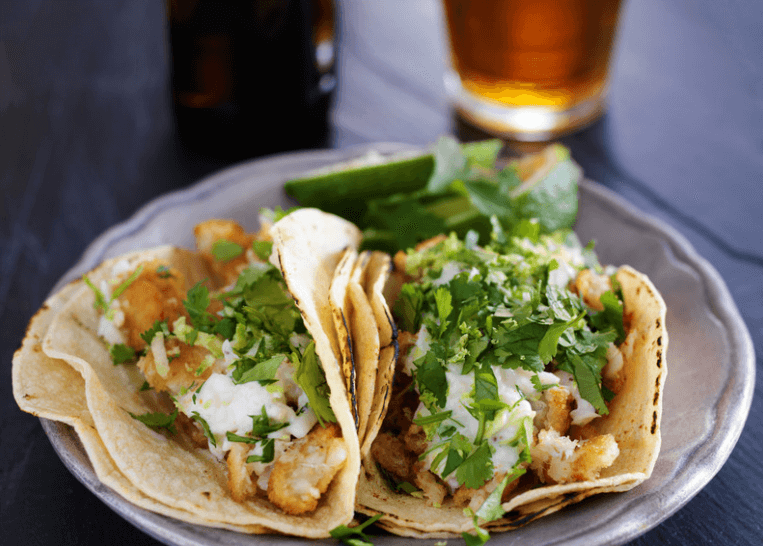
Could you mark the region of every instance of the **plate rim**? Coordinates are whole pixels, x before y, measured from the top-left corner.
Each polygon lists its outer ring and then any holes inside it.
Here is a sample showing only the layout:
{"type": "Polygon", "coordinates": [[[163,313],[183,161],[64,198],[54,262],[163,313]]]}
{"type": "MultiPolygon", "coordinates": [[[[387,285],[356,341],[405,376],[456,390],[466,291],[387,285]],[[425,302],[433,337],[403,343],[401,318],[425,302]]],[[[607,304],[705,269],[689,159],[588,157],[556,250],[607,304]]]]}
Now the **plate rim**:
{"type": "MultiPolygon", "coordinates": [[[[665,498],[663,489],[652,493],[660,496],[661,510],[657,517],[633,527],[614,529],[606,537],[606,544],[620,544],[632,540],[663,522],[690,501],[718,472],[728,459],[739,439],[750,410],[755,384],[755,356],[752,338],[724,280],[712,264],[698,253],[690,241],[676,229],[657,217],[643,212],[614,191],[594,181],[586,179],[580,181],[580,188],[602,202],[613,205],[633,223],[658,235],[663,242],[667,242],[677,259],[691,267],[699,276],[712,312],[724,327],[729,339],[731,368],[716,401],[716,414],[714,430],[722,430],[696,446],[686,459],[701,457],[702,462],[691,476],[686,477],[688,465],[684,464],[671,482],[680,485],[665,498]],[[725,412],[717,411],[718,407],[731,399],[735,400],[725,412]]],[[[75,263],[59,280],[50,293],[55,293],[64,285],[99,263],[112,245],[138,231],[159,212],[202,199],[206,195],[239,180],[256,166],[260,168],[303,161],[316,160],[326,165],[346,161],[374,150],[384,154],[405,151],[427,149],[402,143],[379,142],[359,144],[348,148],[290,152],[245,161],[210,174],[190,186],[157,196],[137,209],[131,216],[106,230],[89,244],[75,263]]],[[[83,468],[80,459],[68,450],[67,434],[79,443],[76,432],[66,424],[40,418],[44,431],[60,459],[75,478],[107,505],[131,523],[156,539],[167,544],[189,546],[207,544],[175,529],[168,533],[162,533],[163,527],[157,519],[175,522],[192,531],[207,530],[211,528],[184,523],[137,507],[100,482],[95,475],[91,466],[83,468]]],[[[590,544],[590,536],[563,536],[565,544],[578,541],[590,544]]],[[[607,524],[621,518],[616,514],[607,524]]],[[[213,529],[214,534],[224,530],[213,529]]]]}

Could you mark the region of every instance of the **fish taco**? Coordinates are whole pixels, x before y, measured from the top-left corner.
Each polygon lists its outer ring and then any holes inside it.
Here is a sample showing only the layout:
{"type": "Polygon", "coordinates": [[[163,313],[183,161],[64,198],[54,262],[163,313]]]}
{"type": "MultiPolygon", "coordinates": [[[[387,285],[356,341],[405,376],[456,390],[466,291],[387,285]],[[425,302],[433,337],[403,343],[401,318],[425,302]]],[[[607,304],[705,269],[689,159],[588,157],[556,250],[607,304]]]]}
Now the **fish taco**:
{"type": "Polygon", "coordinates": [[[333,273],[346,246],[357,246],[360,234],[353,225],[315,210],[300,210],[251,235],[231,221],[211,220],[196,227],[197,252],[163,246],[111,259],[68,287],[52,308],[46,308],[14,361],[14,392],[22,409],[71,424],[87,432],[85,446],[101,479],[143,507],[186,521],[249,532],[274,532],[317,538],[352,519],[360,459],[357,433],[338,359],[339,352],[328,303],[328,292],[333,273]],[[55,388],[35,390],[32,403],[28,378],[42,368],[65,370],[55,388]],[[303,239],[299,226],[319,223],[327,240],[303,239]],[[55,397],[73,400],[70,408],[55,401],[55,397]]]}
{"type": "Polygon", "coordinates": [[[357,510],[368,515],[382,515],[377,524],[394,533],[414,537],[445,537],[466,532],[486,536],[486,529],[506,530],[518,527],[597,493],[630,490],[650,476],[659,451],[662,393],[666,372],[665,303],[647,277],[629,267],[601,267],[590,247],[583,248],[569,229],[542,236],[530,221],[514,232],[525,236],[509,236],[496,221],[490,243],[478,247],[475,237],[439,236],[394,257],[394,269],[384,289],[394,316],[389,325],[396,333],[399,351],[381,425],[371,433],[358,488],[357,510]]]}

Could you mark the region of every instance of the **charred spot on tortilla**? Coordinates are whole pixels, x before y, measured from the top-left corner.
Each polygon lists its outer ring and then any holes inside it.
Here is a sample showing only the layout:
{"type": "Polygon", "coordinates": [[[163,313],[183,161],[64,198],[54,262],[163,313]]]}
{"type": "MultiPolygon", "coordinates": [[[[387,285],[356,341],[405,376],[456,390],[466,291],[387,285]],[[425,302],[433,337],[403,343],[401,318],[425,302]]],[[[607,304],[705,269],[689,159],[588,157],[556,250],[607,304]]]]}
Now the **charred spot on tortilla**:
{"type": "Polygon", "coordinates": [[[357,400],[356,383],[357,379],[356,374],[356,367],[354,355],[352,348],[352,338],[350,334],[350,329],[345,314],[341,312],[341,316],[346,332],[346,341],[349,348],[348,357],[350,360],[349,373],[347,379],[347,386],[350,399],[351,407],[356,428],[357,430],[359,427],[358,403],[357,400]]]}

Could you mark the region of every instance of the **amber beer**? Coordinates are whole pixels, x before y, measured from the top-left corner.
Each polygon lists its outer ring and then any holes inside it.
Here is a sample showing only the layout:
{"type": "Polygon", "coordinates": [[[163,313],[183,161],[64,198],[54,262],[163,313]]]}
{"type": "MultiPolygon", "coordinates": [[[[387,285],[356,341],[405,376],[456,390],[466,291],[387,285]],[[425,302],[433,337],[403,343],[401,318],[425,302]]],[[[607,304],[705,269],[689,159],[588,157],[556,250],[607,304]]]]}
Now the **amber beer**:
{"type": "Polygon", "coordinates": [[[334,50],[334,0],[167,0],[171,62],[172,94],[177,129],[181,141],[194,152],[227,160],[236,160],[286,150],[328,146],[328,114],[335,83],[334,50]]]}
{"type": "Polygon", "coordinates": [[[443,0],[451,44],[452,69],[446,77],[446,86],[457,111],[465,121],[495,135],[520,140],[546,140],[584,126],[602,114],[606,92],[608,69],[621,0],[443,0]]]}

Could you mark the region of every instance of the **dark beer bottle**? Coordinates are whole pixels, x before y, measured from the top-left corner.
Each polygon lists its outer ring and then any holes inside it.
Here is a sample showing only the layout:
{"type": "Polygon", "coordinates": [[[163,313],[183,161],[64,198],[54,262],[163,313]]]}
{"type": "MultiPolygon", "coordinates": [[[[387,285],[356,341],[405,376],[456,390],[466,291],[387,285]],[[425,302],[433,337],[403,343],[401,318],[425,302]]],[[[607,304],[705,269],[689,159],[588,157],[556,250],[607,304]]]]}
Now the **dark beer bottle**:
{"type": "Polygon", "coordinates": [[[169,35],[171,48],[172,92],[176,125],[181,142],[193,152],[229,160],[237,160],[287,150],[323,147],[328,146],[328,112],[335,84],[334,53],[334,0],[168,0],[169,35]]]}

